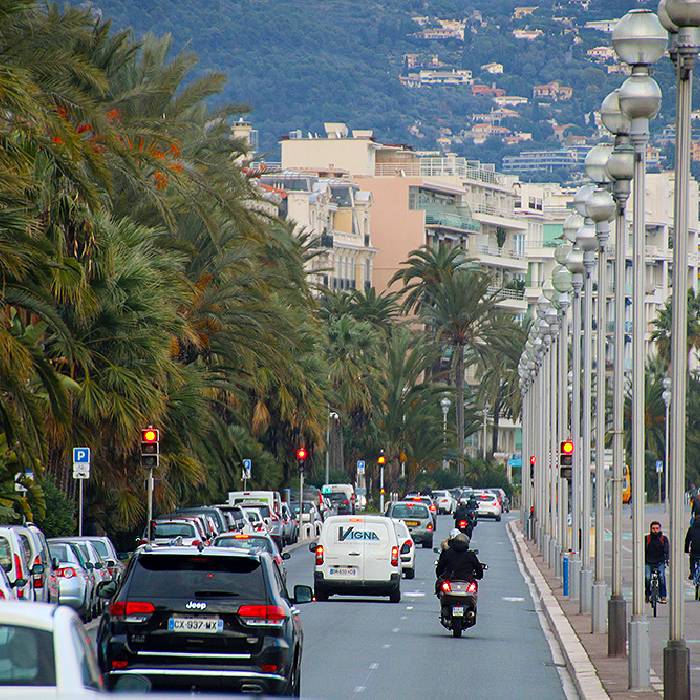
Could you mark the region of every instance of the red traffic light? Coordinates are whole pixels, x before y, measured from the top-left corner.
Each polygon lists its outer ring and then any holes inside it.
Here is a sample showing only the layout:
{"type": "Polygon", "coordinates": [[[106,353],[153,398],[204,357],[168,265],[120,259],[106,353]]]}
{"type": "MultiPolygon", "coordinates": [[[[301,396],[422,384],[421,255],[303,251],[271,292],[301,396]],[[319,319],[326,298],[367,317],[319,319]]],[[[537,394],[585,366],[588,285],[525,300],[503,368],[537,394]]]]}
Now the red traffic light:
{"type": "Polygon", "coordinates": [[[296,457],[298,461],[303,461],[307,458],[308,454],[307,450],[303,447],[300,448],[296,450],[296,457]]]}
{"type": "Polygon", "coordinates": [[[531,455],[530,458],[530,465],[534,466],[536,463],[536,459],[535,455],[531,455]]]}
{"type": "Polygon", "coordinates": [[[561,442],[560,450],[562,455],[569,455],[573,454],[574,450],[574,444],[572,440],[566,440],[561,442]]]}
{"type": "Polygon", "coordinates": [[[141,442],[146,443],[159,443],[159,430],[151,427],[141,430],[141,442]]]}

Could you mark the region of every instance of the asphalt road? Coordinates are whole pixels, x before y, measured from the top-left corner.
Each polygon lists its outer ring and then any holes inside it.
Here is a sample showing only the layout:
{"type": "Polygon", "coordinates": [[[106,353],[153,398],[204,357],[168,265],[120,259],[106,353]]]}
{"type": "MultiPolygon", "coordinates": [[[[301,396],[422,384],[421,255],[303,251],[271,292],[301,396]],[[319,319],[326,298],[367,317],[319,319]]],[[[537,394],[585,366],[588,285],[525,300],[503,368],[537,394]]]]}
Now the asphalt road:
{"type": "MultiPolygon", "coordinates": [[[[540,700],[565,697],[559,670],[555,664],[527,586],[521,574],[503,522],[481,521],[475,531],[472,546],[480,549],[479,558],[490,566],[480,587],[478,623],[457,640],[439,624],[437,600],[433,594],[435,554],[429,549],[418,548],[415,580],[402,580],[402,600],[400,604],[390,604],[387,599],[332,597],[328,602],[304,605],[301,612],[305,636],[302,678],[302,696],[310,698],[428,698],[432,696],[468,698],[515,698],[527,696],[534,692],[540,700]]],[[[306,547],[294,551],[287,565],[289,586],[300,583],[313,584],[313,558],[306,547]]],[[[450,516],[440,516],[437,535],[444,538],[453,524],[450,516]]]]}

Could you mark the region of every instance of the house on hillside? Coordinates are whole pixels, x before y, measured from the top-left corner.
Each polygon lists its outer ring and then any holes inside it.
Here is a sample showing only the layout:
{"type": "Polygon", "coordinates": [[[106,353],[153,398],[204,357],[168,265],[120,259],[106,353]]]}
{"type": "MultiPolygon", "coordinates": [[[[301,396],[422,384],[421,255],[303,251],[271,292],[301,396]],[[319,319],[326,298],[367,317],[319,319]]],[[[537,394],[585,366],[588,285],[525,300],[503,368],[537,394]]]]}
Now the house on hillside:
{"type": "Polygon", "coordinates": [[[493,101],[497,104],[502,107],[513,106],[517,106],[525,104],[529,102],[528,98],[520,96],[508,95],[493,96],[493,101]]]}
{"type": "Polygon", "coordinates": [[[490,86],[482,85],[478,85],[476,84],[471,86],[472,95],[475,96],[498,97],[505,95],[505,89],[497,88],[494,83],[490,86]]]}
{"type": "Polygon", "coordinates": [[[533,89],[533,98],[538,99],[548,99],[556,101],[565,101],[570,99],[573,95],[573,87],[563,85],[560,81],[555,80],[541,85],[535,85],[533,89]]]}
{"type": "Polygon", "coordinates": [[[518,39],[522,39],[532,41],[544,35],[543,30],[539,29],[517,29],[512,32],[514,37],[518,39]]]}
{"type": "Polygon", "coordinates": [[[540,6],[520,6],[514,8],[514,11],[512,17],[516,20],[520,19],[526,16],[532,15],[540,6]]]}
{"type": "Polygon", "coordinates": [[[496,62],[492,62],[481,66],[481,70],[488,73],[493,74],[503,74],[504,68],[502,64],[496,62]]]}

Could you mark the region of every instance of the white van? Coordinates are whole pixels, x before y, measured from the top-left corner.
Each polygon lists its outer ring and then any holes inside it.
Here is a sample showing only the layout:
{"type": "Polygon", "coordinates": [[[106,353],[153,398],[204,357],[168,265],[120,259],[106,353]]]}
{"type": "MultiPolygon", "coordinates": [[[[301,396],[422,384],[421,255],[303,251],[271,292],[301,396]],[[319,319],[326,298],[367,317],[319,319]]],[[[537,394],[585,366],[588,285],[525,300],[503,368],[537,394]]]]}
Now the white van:
{"type": "Polygon", "coordinates": [[[275,491],[238,491],[238,492],[228,492],[228,505],[241,505],[245,503],[265,503],[271,511],[278,515],[281,513],[281,497],[279,492],[275,491]]]}
{"type": "Polygon", "coordinates": [[[389,518],[374,515],[358,516],[343,515],[329,517],[323,524],[318,543],[310,545],[309,549],[315,553],[314,587],[316,600],[323,601],[333,594],[389,596],[391,603],[401,602],[400,583],[401,574],[398,538],[393,523],[389,518]]]}

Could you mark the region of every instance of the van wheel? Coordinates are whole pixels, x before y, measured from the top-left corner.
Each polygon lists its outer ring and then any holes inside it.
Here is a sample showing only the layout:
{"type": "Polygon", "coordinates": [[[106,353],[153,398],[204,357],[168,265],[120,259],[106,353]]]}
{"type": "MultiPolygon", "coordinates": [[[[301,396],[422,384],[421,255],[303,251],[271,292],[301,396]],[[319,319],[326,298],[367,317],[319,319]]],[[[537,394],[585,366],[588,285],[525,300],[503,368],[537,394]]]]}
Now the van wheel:
{"type": "Polygon", "coordinates": [[[390,602],[393,603],[400,603],[401,599],[401,595],[400,588],[398,585],[391,593],[389,597],[390,602]]]}
{"type": "Polygon", "coordinates": [[[405,573],[406,575],[406,579],[414,579],[415,577],[415,570],[416,569],[412,568],[411,569],[407,569],[405,573]]]}
{"type": "Polygon", "coordinates": [[[316,588],[314,591],[314,596],[317,602],[324,602],[328,600],[329,596],[329,594],[325,591],[321,589],[316,588]]]}

